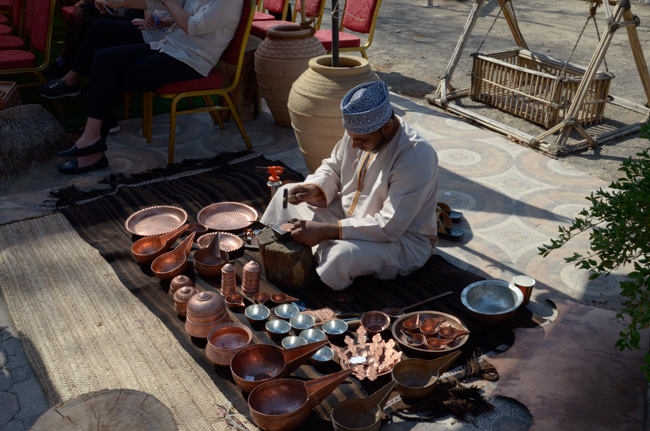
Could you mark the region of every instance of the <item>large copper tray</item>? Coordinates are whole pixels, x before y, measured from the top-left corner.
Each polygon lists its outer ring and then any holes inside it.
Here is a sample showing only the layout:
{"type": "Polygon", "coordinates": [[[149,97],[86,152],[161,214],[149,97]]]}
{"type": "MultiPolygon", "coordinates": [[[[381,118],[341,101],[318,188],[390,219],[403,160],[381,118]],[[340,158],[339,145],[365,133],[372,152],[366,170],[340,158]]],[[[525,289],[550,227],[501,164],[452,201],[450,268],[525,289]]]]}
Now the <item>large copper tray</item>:
{"type": "Polygon", "coordinates": [[[450,344],[446,348],[439,350],[429,350],[424,347],[414,347],[408,344],[403,340],[401,331],[403,327],[403,322],[408,319],[413,317],[419,313],[420,319],[433,318],[443,318],[447,320],[443,325],[449,325],[459,330],[469,331],[462,321],[456,317],[446,313],[435,311],[416,311],[404,315],[399,318],[393,323],[391,331],[394,338],[404,351],[414,353],[419,356],[437,357],[455,351],[464,345],[469,338],[470,334],[463,335],[450,344]]]}
{"type": "Polygon", "coordinates": [[[258,217],[257,211],[253,208],[247,205],[235,202],[222,202],[212,204],[201,209],[197,215],[197,221],[211,229],[219,231],[232,231],[246,228],[255,222],[258,217]]]}
{"type": "MultiPolygon", "coordinates": [[[[220,249],[225,251],[231,253],[238,250],[244,246],[244,240],[236,235],[229,233],[225,232],[221,232],[220,243],[220,249]]],[[[217,233],[215,232],[202,235],[197,241],[196,241],[200,248],[204,248],[208,246],[214,237],[217,233]]]]}
{"type": "Polygon", "coordinates": [[[131,215],[125,222],[125,227],[130,233],[142,236],[146,236],[161,235],[171,231],[184,224],[187,220],[187,213],[183,209],[173,206],[153,206],[138,211],[131,215]]]}

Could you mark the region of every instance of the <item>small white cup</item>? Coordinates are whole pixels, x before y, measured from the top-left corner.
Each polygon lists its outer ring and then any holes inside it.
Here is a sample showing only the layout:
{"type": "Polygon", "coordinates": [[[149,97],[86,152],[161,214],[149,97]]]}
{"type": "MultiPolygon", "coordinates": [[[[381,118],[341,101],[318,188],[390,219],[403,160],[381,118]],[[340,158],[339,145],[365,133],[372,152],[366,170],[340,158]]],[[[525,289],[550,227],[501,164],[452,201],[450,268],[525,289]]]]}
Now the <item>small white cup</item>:
{"type": "Polygon", "coordinates": [[[524,275],[518,275],[514,277],[513,282],[514,286],[518,288],[522,291],[524,298],[522,305],[526,305],[529,301],[531,296],[532,291],[536,282],[534,278],[524,275]]]}

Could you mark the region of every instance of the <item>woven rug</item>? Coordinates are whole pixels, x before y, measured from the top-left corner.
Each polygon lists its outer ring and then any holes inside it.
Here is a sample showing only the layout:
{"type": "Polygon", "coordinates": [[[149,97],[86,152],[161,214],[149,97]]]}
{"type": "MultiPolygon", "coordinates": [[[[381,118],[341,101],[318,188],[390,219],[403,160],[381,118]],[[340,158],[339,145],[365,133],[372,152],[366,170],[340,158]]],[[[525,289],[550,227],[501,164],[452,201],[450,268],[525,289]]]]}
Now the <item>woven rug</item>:
{"type": "MultiPolygon", "coordinates": [[[[119,188],[113,193],[85,203],[65,208],[62,212],[82,238],[98,250],[100,254],[111,266],[121,281],[171,332],[182,346],[203,369],[222,393],[236,393],[235,397],[229,399],[240,414],[248,415],[248,408],[244,397],[234,383],[228,367],[216,367],[204,356],[205,341],[195,339],[186,334],[183,321],[173,311],[172,302],[167,294],[169,286],[155,278],[147,265],[138,265],[130,256],[130,246],[136,238],[126,231],[124,225],[127,218],[136,211],[152,205],[176,205],[187,211],[191,223],[200,209],[215,202],[233,201],[251,205],[262,213],[268,201],[267,174],[257,172],[256,167],[277,164],[260,157],[253,157],[234,164],[222,164],[216,169],[166,180],[119,188]]],[[[290,292],[314,309],[327,306],[341,311],[364,311],[382,308],[391,305],[403,306],[449,290],[455,293],[419,308],[445,312],[460,317],[473,333],[463,349],[467,358],[513,342],[512,326],[536,326],[527,310],[522,310],[508,326],[486,327],[471,319],[460,302],[460,292],[468,284],[482,278],[453,266],[439,256],[433,256],[422,269],[406,277],[383,281],[367,277],[360,278],[342,295],[319,283],[308,288],[290,292]]],[[[328,421],[330,409],[344,399],[365,396],[391,380],[388,374],[374,382],[362,381],[350,378],[336,390],[312,413],[305,426],[314,429],[332,429],[328,421]]],[[[312,379],[337,370],[337,364],[316,370],[312,365],[303,365],[291,376],[304,379],[312,379]]],[[[195,274],[190,263],[186,274],[195,279],[200,289],[211,290],[218,288],[218,280],[203,279],[195,274]]],[[[258,252],[246,251],[242,256],[236,256],[235,265],[240,278],[243,265],[253,259],[261,262],[258,252]]],[[[274,343],[264,331],[254,330],[254,343],[274,343]]],[[[262,277],[261,290],[271,293],[279,290],[262,277]]],[[[247,323],[243,313],[231,313],[233,320],[247,323]]],[[[282,178],[300,180],[300,175],[289,171],[282,178]]]]}
{"type": "Polygon", "coordinates": [[[15,326],[23,341],[26,353],[51,405],[95,391],[126,388],[150,393],[170,408],[180,428],[187,430],[230,430],[229,420],[238,420],[250,429],[254,428],[243,415],[229,416],[233,406],[229,400],[239,398],[239,394],[213,385],[212,380],[158,318],[122,284],[111,267],[99,253],[78,235],[60,213],[0,226],[0,241],[3,245],[0,255],[0,285],[15,326]]]}

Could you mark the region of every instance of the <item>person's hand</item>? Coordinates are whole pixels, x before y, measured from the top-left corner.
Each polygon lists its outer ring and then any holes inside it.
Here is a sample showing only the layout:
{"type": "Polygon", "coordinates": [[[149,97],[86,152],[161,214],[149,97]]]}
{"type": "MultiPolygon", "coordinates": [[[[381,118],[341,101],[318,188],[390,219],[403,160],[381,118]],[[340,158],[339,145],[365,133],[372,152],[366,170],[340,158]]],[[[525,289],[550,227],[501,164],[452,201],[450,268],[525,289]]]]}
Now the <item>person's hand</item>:
{"type": "Polygon", "coordinates": [[[291,236],[293,240],[311,247],[316,245],[325,240],[338,238],[338,224],[325,223],[312,221],[299,220],[301,221],[294,222],[291,229],[291,236]]]}
{"type": "Polygon", "coordinates": [[[131,21],[131,22],[134,26],[140,30],[146,30],[150,29],[147,26],[147,21],[144,19],[137,18],[132,20],[131,21]]]}
{"type": "Polygon", "coordinates": [[[288,201],[295,205],[299,204],[303,202],[307,202],[315,204],[326,204],[326,199],[321,189],[316,186],[312,184],[307,184],[294,187],[289,191],[289,194],[294,196],[294,199],[288,201]]]}

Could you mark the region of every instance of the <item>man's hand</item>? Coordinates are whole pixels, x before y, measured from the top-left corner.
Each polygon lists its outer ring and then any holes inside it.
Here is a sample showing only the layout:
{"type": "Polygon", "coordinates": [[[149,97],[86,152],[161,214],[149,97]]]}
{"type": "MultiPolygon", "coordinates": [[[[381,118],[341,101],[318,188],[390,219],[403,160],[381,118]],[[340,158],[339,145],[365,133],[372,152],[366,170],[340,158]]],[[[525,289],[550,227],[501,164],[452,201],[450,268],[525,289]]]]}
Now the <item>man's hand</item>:
{"type": "Polygon", "coordinates": [[[293,223],[291,234],[292,239],[299,243],[301,243],[311,247],[318,244],[323,241],[330,239],[338,239],[339,233],[337,224],[301,220],[293,223]]]}
{"type": "Polygon", "coordinates": [[[295,199],[288,201],[295,205],[300,203],[305,202],[311,203],[315,205],[323,205],[323,206],[327,203],[324,195],[321,189],[316,186],[312,184],[307,184],[294,187],[289,191],[289,194],[295,196],[295,199]]]}

